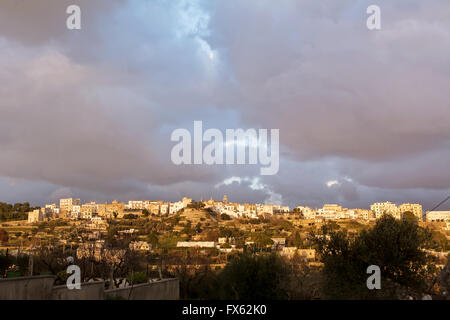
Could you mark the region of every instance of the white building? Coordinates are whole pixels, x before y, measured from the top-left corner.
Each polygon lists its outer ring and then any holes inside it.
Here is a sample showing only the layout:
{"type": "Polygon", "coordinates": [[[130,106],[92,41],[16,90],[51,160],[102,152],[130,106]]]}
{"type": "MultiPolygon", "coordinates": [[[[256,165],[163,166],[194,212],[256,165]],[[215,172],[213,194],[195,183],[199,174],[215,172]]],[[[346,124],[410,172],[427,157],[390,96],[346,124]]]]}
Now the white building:
{"type": "Polygon", "coordinates": [[[304,218],[307,219],[314,219],[316,215],[316,212],[309,207],[305,206],[298,206],[295,208],[295,210],[301,212],[304,218]]]}
{"type": "Polygon", "coordinates": [[[429,211],[427,212],[426,213],[426,221],[429,222],[446,221],[450,221],[450,211],[429,211]]]}
{"type": "MultiPolygon", "coordinates": [[[[94,215],[94,214],[98,212],[97,209],[98,208],[96,203],[95,202],[91,202],[91,203],[84,204],[81,206],[79,216],[83,219],[91,219],[94,215]]],[[[79,209],[77,208],[76,208],[75,212],[79,209]]]]}
{"type": "Polygon", "coordinates": [[[28,213],[28,223],[32,223],[39,222],[43,220],[43,216],[41,211],[40,209],[36,209],[28,213]]]}
{"type": "Polygon", "coordinates": [[[169,212],[169,204],[162,204],[160,207],[160,213],[161,215],[168,214],[169,212]]]}
{"type": "Polygon", "coordinates": [[[274,206],[273,205],[263,204],[256,204],[256,212],[258,215],[267,214],[273,214],[274,210],[274,206]]]}
{"type": "Polygon", "coordinates": [[[405,204],[401,204],[398,208],[400,214],[402,214],[406,212],[410,212],[413,213],[421,222],[423,219],[423,212],[422,205],[418,204],[417,204],[403,203],[405,204]]]}
{"type": "Polygon", "coordinates": [[[59,217],[60,211],[60,209],[55,205],[57,204],[47,204],[44,206],[46,207],[41,209],[42,215],[43,213],[43,218],[51,219],[55,219],[59,217]]]}
{"type": "Polygon", "coordinates": [[[183,201],[176,201],[178,202],[170,203],[169,210],[169,214],[174,214],[178,212],[180,210],[184,208],[184,204],[183,201]]]}
{"type": "Polygon", "coordinates": [[[142,201],[138,200],[140,201],[128,201],[128,205],[126,205],[126,209],[138,210],[142,210],[145,209],[145,201],[142,201]]]}
{"type": "Polygon", "coordinates": [[[137,251],[150,251],[151,249],[151,245],[144,241],[133,241],[129,244],[129,248],[132,250],[137,251]]]}
{"type": "Polygon", "coordinates": [[[400,218],[399,209],[398,211],[397,205],[388,201],[386,202],[381,203],[376,203],[372,204],[370,208],[375,214],[376,219],[381,218],[384,213],[389,214],[396,218],[400,218]]]}
{"type": "Polygon", "coordinates": [[[289,206],[274,205],[273,208],[273,212],[282,213],[289,213],[290,211],[290,210],[289,206]]]}
{"type": "Polygon", "coordinates": [[[81,200],[79,199],[71,198],[67,198],[65,199],[60,199],[60,209],[67,212],[72,211],[72,207],[76,205],[76,206],[80,206],[81,204],[81,200]]]}
{"type": "Polygon", "coordinates": [[[73,205],[72,208],[72,210],[69,210],[73,213],[80,215],[81,213],[81,206],[79,205],[73,205]]]}
{"type": "Polygon", "coordinates": [[[318,216],[325,219],[339,219],[344,218],[346,217],[343,210],[342,206],[335,204],[325,204],[322,208],[317,210],[317,216],[318,216]]]}
{"type": "Polygon", "coordinates": [[[213,241],[181,241],[177,242],[177,247],[190,247],[209,248],[215,248],[215,242],[213,241]]]}

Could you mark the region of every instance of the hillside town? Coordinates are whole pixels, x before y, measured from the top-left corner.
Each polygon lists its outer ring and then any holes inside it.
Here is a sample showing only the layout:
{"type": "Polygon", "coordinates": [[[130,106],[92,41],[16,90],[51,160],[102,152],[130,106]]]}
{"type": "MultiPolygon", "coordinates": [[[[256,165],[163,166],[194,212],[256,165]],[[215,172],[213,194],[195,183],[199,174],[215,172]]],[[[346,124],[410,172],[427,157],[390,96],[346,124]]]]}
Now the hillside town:
{"type": "MultiPolygon", "coordinates": [[[[428,211],[424,213],[422,205],[418,204],[405,203],[397,205],[388,201],[370,204],[370,209],[345,208],[337,204],[326,204],[321,208],[313,209],[307,206],[298,206],[290,210],[289,206],[270,204],[244,204],[228,202],[226,194],[220,202],[212,199],[206,201],[200,200],[200,205],[205,209],[209,209],[220,215],[224,214],[232,218],[251,218],[256,219],[262,215],[288,215],[292,213],[300,213],[302,218],[307,219],[321,220],[350,219],[369,221],[377,220],[384,214],[388,214],[398,219],[402,219],[404,212],[411,212],[419,221],[438,222],[450,222],[450,211],[428,211]]],[[[94,202],[82,203],[81,199],[73,198],[60,199],[59,206],[55,204],[47,204],[41,208],[28,212],[28,223],[33,223],[57,219],[88,220],[95,224],[101,224],[102,219],[121,219],[130,214],[140,216],[145,213],[160,216],[168,216],[173,215],[192,204],[192,199],[184,197],[181,201],[174,202],[154,201],[148,200],[130,201],[126,203],[115,201],[111,203],[98,203],[94,202]]]]}
{"type": "MultiPolygon", "coordinates": [[[[244,204],[229,202],[226,194],[220,202],[213,199],[197,201],[184,197],[180,201],[171,202],[144,200],[134,200],[127,203],[116,201],[109,203],[82,202],[80,198],[70,198],[60,199],[59,205],[49,204],[28,212],[28,219],[26,224],[34,226],[56,222],[74,227],[82,236],[69,242],[64,233],[59,235],[59,243],[70,243],[77,246],[77,256],[82,257],[93,251],[96,259],[101,260],[105,245],[105,237],[115,225],[118,229],[115,237],[129,236],[134,240],[128,244],[130,249],[149,252],[161,243],[158,241],[148,242],[149,233],[138,227],[143,225],[138,221],[170,221],[173,228],[169,231],[160,232],[159,237],[164,237],[173,243],[173,248],[213,248],[226,253],[241,252],[245,246],[254,245],[256,238],[267,247],[274,249],[285,255],[291,256],[296,252],[314,261],[314,249],[304,242],[302,248],[298,246],[299,239],[306,239],[306,232],[299,232],[295,227],[305,228],[303,230],[313,229],[330,221],[336,221],[348,226],[353,226],[355,230],[372,225],[385,214],[401,220],[407,214],[426,226],[428,224],[443,234],[440,240],[445,250],[449,249],[450,229],[450,211],[438,211],[424,212],[420,204],[405,203],[397,205],[388,201],[372,204],[369,209],[349,209],[337,204],[326,204],[321,208],[311,208],[307,206],[297,206],[291,210],[288,206],[269,204],[244,204]],[[281,222],[288,226],[277,231],[271,230],[271,226],[281,222]],[[234,236],[223,232],[224,228],[231,226],[235,229],[234,236]],[[264,228],[247,228],[258,223],[267,224],[264,228]],[[134,227],[127,228],[131,221],[134,227]],[[298,239],[293,241],[293,237],[298,239]]],[[[39,239],[53,237],[54,235],[37,232],[39,239]]]]}
{"type": "MultiPolygon", "coordinates": [[[[47,204],[41,207],[32,207],[27,203],[10,205],[1,203],[0,240],[0,257],[6,257],[10,264],[2,271],[2,278],[51,274],[57,275],[56,283],[62,284],[66,280],[64,259],[71,256],[77,265],[82,266],[84,282],[103,281],[106,290],[127,289],[137,281],[144,283],[153,283],[162,279],[181,279],[180,287],[186,289],[189,277],[203,277],[205,272],[220,273],[236,255],[254,254],[259,255],[275,254],[294,266],[298,272],[313,272],[310,280],[320,279],[324,262],[323,253],[317,243],[321,239],[330,240],[330,236],[322,233],[324,229],[344,232],[350,239],[372,229],[385,217],[391,217],[393,221],[411,220],[421,228],[429,230],[431,237],[423,249],[432,260],[437,273],[445,269],[450,251],[450,211],[423,211],[421,204],[381,202],[372,204],[369,209],[347,208],[337,204],[326,204],[319,208],[304,206],[291,207],[272,204],[242,204],[229,201],[226,195],[220,200],[211,199],[196,201],[184,196],[180,201],[172,202],[145,200],[134,200],[127,203],[116,201],[109,203],[83,202],[78,198],[61,198],[58,204],[47,204]]],[[[319,293],[306,294],[310,290],[302,289],[307,298],[318,298],[319,293]]],[[[193,292],[185,292],[181,296],[187,298],[192,297],[193,292]]]]}

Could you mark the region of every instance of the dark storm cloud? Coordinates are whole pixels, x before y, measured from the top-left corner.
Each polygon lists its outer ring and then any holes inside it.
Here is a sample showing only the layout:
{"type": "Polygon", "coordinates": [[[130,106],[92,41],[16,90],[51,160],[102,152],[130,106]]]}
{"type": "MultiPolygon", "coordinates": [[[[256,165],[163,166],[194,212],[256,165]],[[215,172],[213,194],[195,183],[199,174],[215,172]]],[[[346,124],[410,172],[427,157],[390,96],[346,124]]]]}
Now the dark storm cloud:
{"type": "Polygon", "coordinates": [[[174,200],[186,195],[198,198],[228,194],[231,199],[250,202],[279,199],[288,204],[307,204],[320,207],[324,202],[341,202],[350,206],[368,207],[368,203],[398,192],[395,200],[408,199],[433,202],[449,189],[450,95],[450,4],[444,0],[396,2],[379,0],[382,11],[382,30],[370,33],[365,26],[367,1],[283,1],[283,5],[273,1],[61,1],[51,0],[19,1],[5,0],[0,3],[0,176],[23,181],[12,189],[7,182],[0,183],[0,191],[5,200],[23,197],[53,199],[66,195],[78,195],[88,200],[159,198],[174,200]],[[170,162],[170,131],[180,127],[191,129],[193,120],[203,120],[206,127],[229,128],[279,128],[282,154],[279,175],[259,178],[257,167],[200,166],[178,167],[170,162]],[[65,28],[65,8],[70,4],[79,4],[82,10],[82,30],[70,31],[65,28]],[[241,183],[224,184],[230,177],[241,177],[241,183]]]}
{"type": "MultiPolygon", "coordinates": [[[[270,126],[283,128],[284,140],[294,154],[304,159],[325,156],[338,156],[374,160],[395,159],[439,148],[450,139],[450,128],[447,120],[450,115],[448,86],[450,77],[450,62],[447,54],[450,50],[450,20],[438,20],[433,16],[422,15],[422,11],[429,12],[428,7],[439,8],[430,2],[420,5],[412,1],[407,5],[381,1],[382,13],[392,11],[384,21],[380,32],[368,32],[363,14],[348,14],[355,7],[364,12],[365,6],[346,1],[326,1],[319,4],[315,1],[288,1],[286,6],[273,5],[272,1],[260,1],[255,9],[251,1],[221,1],[211,21],[211,35],[209,39],[214,47],[224,51],[229,65],[241,87],[240,104],[246,106],[242,111],[249,121],[257,121],[270,126]],[[417,11],[411,12],[410,5],[417,11]],[[239,37],[234,31],[239,29],[239,37]]],[[[440,6],[449,6],[440,1],[440,6]]]]}

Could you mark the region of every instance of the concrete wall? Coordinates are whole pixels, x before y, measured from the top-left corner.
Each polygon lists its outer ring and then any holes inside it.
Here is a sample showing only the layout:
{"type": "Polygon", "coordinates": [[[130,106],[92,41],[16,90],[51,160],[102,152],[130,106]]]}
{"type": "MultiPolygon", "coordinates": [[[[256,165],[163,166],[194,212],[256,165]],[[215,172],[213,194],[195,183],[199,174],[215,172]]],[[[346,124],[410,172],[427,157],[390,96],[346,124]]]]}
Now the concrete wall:
{"type": "Polygon", "coordinates": [[[31,277],[25,277],[6,279],[0,279],[0,300],[47,300],[51,298],[53,285],[55,278],[54,276],[35,276],[31,277]]]}
{"type": "Polygon", "coordinates": [[[105,291],[106,297],[107,299],[140,300],[175,300],[179,299],[179,279],[163,279],[158,281],[149,283],[135,285],[132,287],[113,289],[105,291]]]}
{"type": "Polygon", "coordinates": [[[104,300],[105,296],[104,289],[104,281],[97,281],[95,282],[89,282],[81,284],[81,289],[77,289],[69,290],[66,285],[54,286],[52,292],[52,299],[55,300],[104,300]]]}
{"type": "Polygon", "coordinates": [[[0,300],[103,300],[106,298],[110,299],[139,300],[175,300],[179,299],[179,279],[165,279],[148,283],[136,285],[132,287],[123,288],[108,290],[104,290],[104,281],[82,283],[80,291],[76,289],[70,290],[65,285],[53,286],[55,280],[55,276],[35,276],[31,277],[23,277],[7,279],[0,279],[0,300]]]}

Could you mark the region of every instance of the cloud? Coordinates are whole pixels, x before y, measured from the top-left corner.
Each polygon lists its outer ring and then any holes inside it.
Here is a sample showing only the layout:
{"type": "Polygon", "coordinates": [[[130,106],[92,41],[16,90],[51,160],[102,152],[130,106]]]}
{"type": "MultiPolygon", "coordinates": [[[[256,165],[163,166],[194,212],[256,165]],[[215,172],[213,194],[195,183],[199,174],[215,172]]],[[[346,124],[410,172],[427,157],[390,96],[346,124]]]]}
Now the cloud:
{"type": "Polygon", "coordinates": [[[173,200],[186,194],[197,198],[227,193],[230,198],[245,202],[282,201],[290,205],[305,204],[320,206],[326,202],[342,202],[348,206],[367,206],[370,201],[388,199],[433,203],[450,189],[448,167],[450,135],[449,119],[450,47],[450,4],[444,0],[397,2],[378,0],[382,13],[382,30],[370,33],[365,26],[367,1],[284,1],[282,5],[273,1],[118,1],[76,1],[82,9],[82,31],[70,31],[65,28],[66,8],[72,1],[41,0],[29,1],[0,1],[0,167],[0,192],[6,201],[52,199],[63,189],[90,200],[106,200],[132,198],[163,198],[173,200]],[[174,166],[170,160],[170,132],[177,128],[191,128],[194,120],[202,120],[208,128],[280,128],[281,159],[278,176],[258,177],[258,166],[174,166]],[[8,179],[20,179],[13,191],[8,189],[8,179]]]}
{"type": "Polygon", "coordinates": [[[450,138],[450,130],[445,120],[449,115],[448,90],[443,89],[448,85],[450,64],[446,53],[450,48],[450,22],[442,20],[438,22],[426,13],[446,5],[438,1],[423,6],[414,1],[407,5],[381,1],[382,12],[390,12],[383,23],[383,31],[370,33],[364,26],[364,4],[326,1],[323,5],[312,5],[313,1],[288,1],[286,5],[280,6],[264,0],[255,8],[247,2],[226,1],[219,4],[211,23],[210,41],[217,50],[227,52],[227,64],[240,86],[239,106],[246,105],[242,112],[249,121],[271,127],[282,128],[283,141],[296,159],[315,159],[326,156],[338,156],[375,161],[401,159],[438,148],[450,138]],[[240,30],[239,38],[234,36],[234,29],[240,30]],[[233,15],[233,30],[228,28],[233,15]]]}
{"type": "Polygon", "coordinates": [[[327,182],[326,183],[326,184],[329,188],[335,185],[338,185],[339,183],[339,181],[335,180],[331,180],[327,182]]]}
{"type": "Polygon", "coordinates": [[[282,195],[275,192],[273,190],[270,186],[262,182],[259,177],[238,177],[235,176],[228,178],[219,183],[215,185],[215,188],[218,189],[223,186],[231,186],[234,184],[242,185],[246,185],[250,190],[255,191],[262,191],[266,196],[263,202],[270,204],[282,204],[283,200],[282,195]]]}

